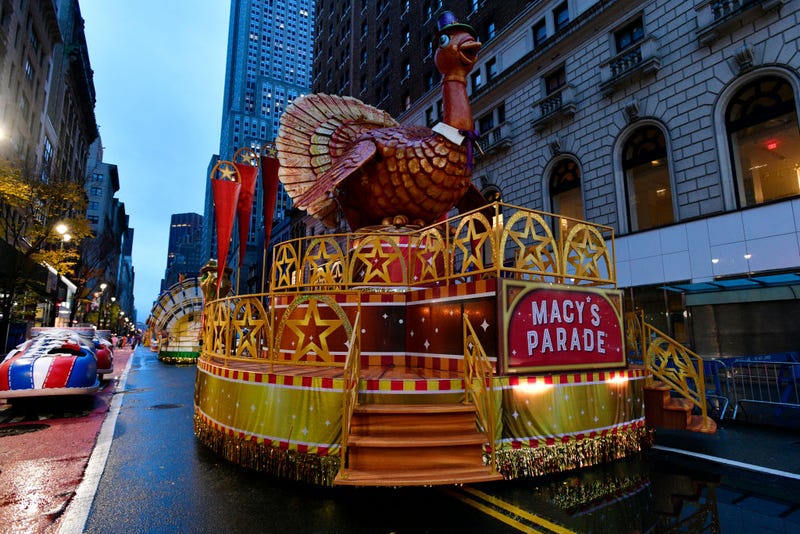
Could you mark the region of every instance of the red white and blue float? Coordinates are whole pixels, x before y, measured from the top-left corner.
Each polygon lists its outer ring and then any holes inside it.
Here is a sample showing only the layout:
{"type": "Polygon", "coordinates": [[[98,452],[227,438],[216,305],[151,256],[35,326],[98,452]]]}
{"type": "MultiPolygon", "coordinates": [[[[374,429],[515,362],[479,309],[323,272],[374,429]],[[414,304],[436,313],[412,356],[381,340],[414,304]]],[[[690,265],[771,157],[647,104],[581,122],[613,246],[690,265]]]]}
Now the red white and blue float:
{"type": "Polygon", "coordinates": [[[94,336],[94,329],[43,328],[34,330],[32,337],[19,345],[8,354],[0,364],[0,398],[9,398],[90,394],[99,390],[98,362],[93,340],[94,336]]]}

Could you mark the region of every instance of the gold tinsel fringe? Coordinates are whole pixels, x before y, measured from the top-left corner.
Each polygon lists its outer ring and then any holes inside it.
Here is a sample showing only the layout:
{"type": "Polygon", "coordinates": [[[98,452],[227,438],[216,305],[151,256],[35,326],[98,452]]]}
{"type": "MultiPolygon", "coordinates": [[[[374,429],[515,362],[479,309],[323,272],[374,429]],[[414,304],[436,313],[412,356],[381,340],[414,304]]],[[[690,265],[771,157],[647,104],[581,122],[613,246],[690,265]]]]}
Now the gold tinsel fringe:
{"type": "Polygon", "coordinates": [[[527,447],[516,449],[503,449],[497,451],[497,461],[498,471],[507,479],[541,476],[557,472],[562,472],[609,462],[640,452],[642,448],[651,446],[653,442],[652,430],[645,427],[625,429],[617,433],[533,448],[527,447]]]}
{"type": "Polygon", "coordinates": [[[265,443],[230,435],[210,425],[201,417],[195,414],[194,421],[194,432],[199,441],[224,458],[240,466],[273,475],[282,478],[324,486],[331,486],[340,466],[339,456],[322,456],[277,448],[265,443]]]}

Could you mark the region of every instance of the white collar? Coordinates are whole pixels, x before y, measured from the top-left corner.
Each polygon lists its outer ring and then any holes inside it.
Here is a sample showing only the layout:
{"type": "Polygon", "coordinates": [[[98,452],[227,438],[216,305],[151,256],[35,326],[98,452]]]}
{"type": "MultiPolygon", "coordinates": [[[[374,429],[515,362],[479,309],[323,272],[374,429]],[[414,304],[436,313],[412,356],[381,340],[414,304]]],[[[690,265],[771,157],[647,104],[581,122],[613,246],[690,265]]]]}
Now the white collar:
{"type": "Polygon", "coordinates": [[[433,126],[432,130],[437,133],[443,136],[452,142],[458,145],[462,144],[465,138],[459,131],[458,129],[448,124],[440,122],[433,126]]]}

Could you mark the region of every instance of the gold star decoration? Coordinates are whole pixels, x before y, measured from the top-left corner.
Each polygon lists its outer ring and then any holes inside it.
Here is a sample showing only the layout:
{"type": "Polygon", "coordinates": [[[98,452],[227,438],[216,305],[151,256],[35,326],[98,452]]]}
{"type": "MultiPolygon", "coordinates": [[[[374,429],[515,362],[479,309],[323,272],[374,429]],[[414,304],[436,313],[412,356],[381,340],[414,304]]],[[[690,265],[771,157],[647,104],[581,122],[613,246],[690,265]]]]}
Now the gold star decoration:
{"type": "MultiPolygon", "coordinates": [[[[565,249],[565,262],[574,269],[574,276],[581,278],[611,278],[611,264],[605,242],[600,234],[594,229],[582,224],[577,224],[570,232],[565,249]]],[[[564,265],[564,272],[567,272],[567,265],[564,265]]]]}
{"type": "Polygon", "coordinates": [[[212,179],[226,180],[230,181],[239,182],[240,180],[238,171],[232,162],[225,160],[220,160],[214,167],[211,174],[212,179]]]}
{"type": "Polygon", "coordinates": [[[251,166],[258,167],[259,165],[259,159],[257,154],[255,150],[251,148],[247,147],[242,147],[236,151],[233,160],[235,162],[240,163],[251,166]]]}
{"type": "Polygon", "coordinates": [[[297,342],[293,359],[296,360],[307,359],[306,357],[313,354],[322,361],[333,361],[328,344],[328,337],[343,325],[339,318],[323,319],[320,314],[320,310],[316,299],[309,299],[303,318],[289,319],[285,323],[297,337],[297,342]]]}

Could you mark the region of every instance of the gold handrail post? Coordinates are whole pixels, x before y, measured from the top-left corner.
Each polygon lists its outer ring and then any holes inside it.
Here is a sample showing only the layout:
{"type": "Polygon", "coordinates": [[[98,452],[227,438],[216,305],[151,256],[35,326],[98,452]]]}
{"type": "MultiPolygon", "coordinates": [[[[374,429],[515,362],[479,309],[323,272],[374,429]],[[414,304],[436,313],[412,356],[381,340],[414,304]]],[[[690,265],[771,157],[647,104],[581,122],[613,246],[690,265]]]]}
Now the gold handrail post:
{"type": "Polygon", "coordinates": [[[463,319],[464,361],[464,379],[465,403],[473,402],[476,408],[479,421],[487,435],[491,451],[490,458],[490,464],[492,472],[497,472],[496,448],[494,418],[494,394],[492,366],[469,321],[468,317],[464,314],[463,319]]]}
{"type": "Polygon", "coordinates": [[[341,456],[341,463],[342,467],[347,467],[347,453],[350,427],[354,410],[358,403],[358,387],[360,379],[360,309],[356,314],[349,342],[349,348],[346,360],[344,374],[343,402],[342,423],[341,456]]]}

